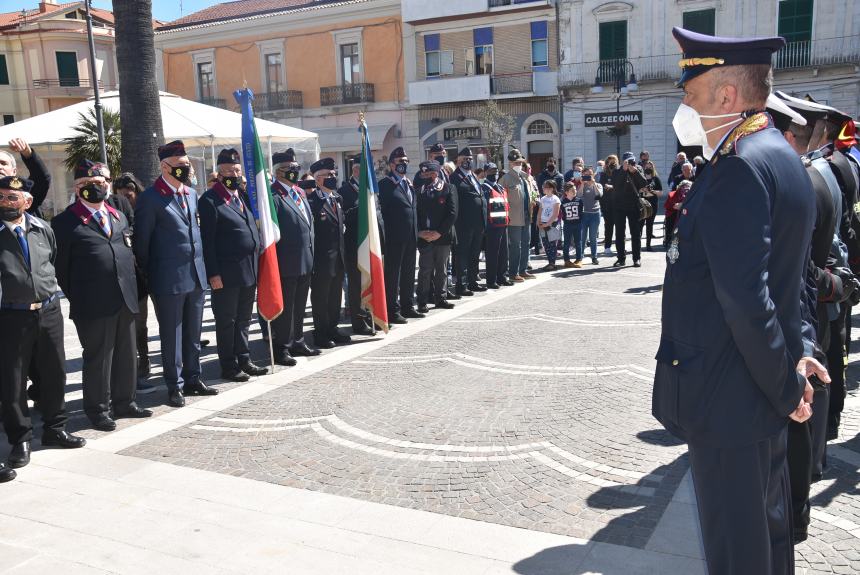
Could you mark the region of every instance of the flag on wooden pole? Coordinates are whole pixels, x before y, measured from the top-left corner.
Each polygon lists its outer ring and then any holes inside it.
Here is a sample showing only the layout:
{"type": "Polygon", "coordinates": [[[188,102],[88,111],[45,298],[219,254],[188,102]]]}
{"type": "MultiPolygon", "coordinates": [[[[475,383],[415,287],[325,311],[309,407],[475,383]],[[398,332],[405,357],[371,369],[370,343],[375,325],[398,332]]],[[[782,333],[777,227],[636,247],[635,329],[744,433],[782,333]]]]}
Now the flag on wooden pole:
{"type": "Polygon", "coordinates": [[[270,180],[265,169],[266,163],[263,156],[254,121],[252,104],[253,94],[249,88],[234,91],[234,97],[240,106],[242,115],[242,151],[243,165],[247,181],[247,191],[250,199],[251,209],[258,224],[262,251],[259,262],[257,297],[259,315],[270,322],[281,314],[284,308],[276,250],[276,244],[280,238],[280,231],[270,185],[270,180]]]}
{"type": "Polygon", "coordinates": [[[376,214],[376,204],[378,200],[377,180],[375,175],[367,126],[364,121],[363,114],[360,114],[360,131],[362,136],[361,169],[359,183],[358,212],[358,267],[361,274],[361,304],[369,313],[375,326],[387,333],[389,328],[385,290],[382,254],[376,214]]]}

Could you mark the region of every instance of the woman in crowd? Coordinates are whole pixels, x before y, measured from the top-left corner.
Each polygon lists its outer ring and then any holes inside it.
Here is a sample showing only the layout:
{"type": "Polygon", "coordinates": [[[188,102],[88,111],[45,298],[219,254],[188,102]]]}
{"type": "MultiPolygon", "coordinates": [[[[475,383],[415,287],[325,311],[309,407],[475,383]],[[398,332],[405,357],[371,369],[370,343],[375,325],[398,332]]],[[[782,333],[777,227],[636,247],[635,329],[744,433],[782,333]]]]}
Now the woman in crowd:
{"type": "Polygon", "coordinates": [[[614,224],[613,187],[611,183],[614,172],[618,169],[619,165],[618,157],[615,155],[609,155],[604,162],[604,169],[601,173],[598,182],[602,185],[603,191],[603,196],[601,200],[601,208],[604,221],[604,255],[609,256],[612,252],[614,224]]]}
{"type": "Polygon", "coordinates": [[[682,205],[688,192],[692,185],[692,182],[688,180],[683,180],[678,183],[675,189],[668,194],[666,201],[664,205],[665,211],[665,220],[664,245],[668,247],[671,241],[676,221],[682,205]]]}
{"type": "Polygon", "coordinates": [[[655,166],[653,162],[649,160],[644,163],[644,172],[645,178],[648,183],[647,189],[643,191],[643,196],[648,200],[652,207],[652,215],[645,220],[645,225],[642,230],[646,233],[646,251],[652,251],[651,245],[653,234],[654,223],[657,215],[659,198],[662,196],[663,187],[655,166]]]}

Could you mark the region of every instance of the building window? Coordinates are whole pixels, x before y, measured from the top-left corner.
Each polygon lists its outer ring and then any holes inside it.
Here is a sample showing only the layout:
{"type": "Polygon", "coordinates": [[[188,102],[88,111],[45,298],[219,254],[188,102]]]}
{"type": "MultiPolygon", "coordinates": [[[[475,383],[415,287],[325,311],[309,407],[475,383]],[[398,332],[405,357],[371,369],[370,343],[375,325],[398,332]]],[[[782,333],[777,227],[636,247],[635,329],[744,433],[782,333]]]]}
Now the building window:
{"type": "Polygon", "coordinates": [[[10,85],[9,77],[6,60],[6,56],[0,53],[0,85],[10,85]]]}
{"type": "Polygon", "coordinates": [[[551,125],[547,121],[543,120],[536,120],[530,124],[527,130],[527,134],[531,135],[544,134],[552,134],[553,132],[551,125]]]}
{"type": "Polygon", "coordinates": [[[360,70],[359,47],[357,43],[351,43],[340,45],[340,51],[342,71],[342,80],[344,85],[351,84],[360,83],[360,70]]]}
{"type": "Polygon", "coordinates": [[[283,61],[281,53],[265,54],[265,76],[267,93],[276,93],[282,91],[282,77],[283,61]]]}
{"type": "Polygon", "coordinates": [[[709,35],[715,35],[715,9],[700,10],[684,12],[683,17],[683,28],[696,32],[709,35]]]}
{"type": "Polygon", "coordinates": [[[213,99],[215,95],[214,74],[212,62],[202,62],[197,64],[198,97],[201,101],[213,99]]]}
{"type": "Polygon", "coordinates": [[[600,64],[598,68],[597,81],[601,83],[607,83],[615,81],[618,76],[623,73],[624,61],[627,57],[627,20],[619,21],[603,22],[599,24],[599,48],[600,64]]]}
{"type": "Polygon", "coordinates": [[[545,69],[549,66],[548,43],[548,30],[547,21],[531,22],[531,46],[532,68],[538,68],[545,69]]]}
{"type": "Polygon", "coordinates": [[[3,117],[3,124],[6,125],[14,123],[14,115],[10,114],[4,114],[3,117]]]}
{"type": "Polygon", "coordinates": [[[78,71],[77,52],[62,52],[58,51],[56,54],[56,59],[59,82],[60,86],[69,87],[76,87],[80,85],[78,71]]]}
{"type": "Polygon", "coordinates": [[[437,51],[425,53],[426,77],[435,77],[449,75],[453,75],[453,51],[437,51]]]}
{"type": "Polygon", "coordinates": [[[467,75],[491,75],[493,72],[493,31],[492,27],[473,29],[473,48],[467,48],[465,60],[466,69],[465,71],[467,75]]]}
{"type": "Polygon", "coordinates": [[[783,0],[779,2],[778,27],[778,35],[784,37],[787,43],[786,47],[779,51],[776,58],[776,67],[783,68],[805,66],[809,65],[810,61],[812,29],[813,0],[783,0]]]}

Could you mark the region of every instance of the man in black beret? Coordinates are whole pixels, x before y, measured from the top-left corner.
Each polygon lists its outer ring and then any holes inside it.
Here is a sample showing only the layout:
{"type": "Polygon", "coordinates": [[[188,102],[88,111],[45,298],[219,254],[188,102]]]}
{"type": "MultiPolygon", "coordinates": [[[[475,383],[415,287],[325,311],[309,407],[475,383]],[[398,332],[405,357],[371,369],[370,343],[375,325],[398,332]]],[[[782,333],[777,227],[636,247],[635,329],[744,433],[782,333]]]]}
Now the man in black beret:
{"type": "Polygon", "coordinates": [[[405,324],[408,318],[421,318],[425,316],[415,309],[415,275],[417,240],[417,205],[415,189],[407,174],[409,160],[402,147],[398,147],[389,154],[389,174],[378,182],[379,196],[385,227],[385,249],[384,266],[385,284],[389,324],[405,324]]]}
{"type": "Polygon", "coordinates": [[[182,141],[176,140],[158,148],[161,176],[138,197],[135,208],[135,232],[134,251],[141,269],[146,274],[158,321],[164,377],[168,390],[168,404],[174,407],[184,407],[186,394],[203,395],[216,395],[219,391],[206,385],[201,377],[200,344],[205,290],[208,286],[203,253],[197,195],[188,185],[192,167],[182,141]]]}
{"type": "Polygon", "coordinates": [[[772,82],[771,58],[786,42],[781,38],[718,38],[676,28],[672,31],[684,54],[680,83],[686,93],[672,124],[682,146],[702,146],[708,163],[685,198],[667,253],[662,328],[652,399],[654,415],[671,433],[687,442],[708,569],[709,573],[791,574],[794,570],[786,444],[788,422],[809,420],[813,390],[806,378],[815,375],[829,382],[825,368],[811,357],[812,350],[802,335],[807,332],[801,301],[810,243],[816,202],[802,163],[764,111],[772,82]]]}
{"type": "MultiPolygon", "coordinates": [[[[0,176],[0,327],[0,396],[3,424],[7,438],[12,447],[7,463],[11,468],[19,468],[29,464],[33,431],[25,390],[28,366],[32,357],[38,353],[41,381],[39,406],[43,423],[42,445],[75,448],[85,445],[85,440],[66,432],[65,391],[66,380],[63,323],[54,263],[58,254],[54,233],[46,222],[25,212],[33,200],[29,192],[33,182],[16,176],[0,176]]],[[[0,478],[7,480],[15,475],[0,469],[0,478]]]]}
{"type": "Polygon", "coordinates": [[[268,372],[267,368],[256,365],[251,361],[248,340],[256,292],[258,263],[261,247],[256,221],[240,189],[242,170],[240,154],[234,149],[224,149],[218,154],[217,165],[218,178],[201,197],[199,202],[200,226],[206,272],[212,292],[211,303],[215,321],[217,346],[222,379],[237,382],[247,381],[250,376],[259,376],[268,372]]]}
{"type": "Polygon", "coordinates": [[[126,216],[106,203],[109,186],[106,178],[107,170],[100,164],[85,160],[76,166],[74,185],[77,200],[51,221],[57,244],[56,273],[59,284],[70,303],[70,317],[74,322],[83,351],[83,409],[94,427],[103,432],[116,430],[115,418],[140,418],[152,416],[152,411],[140,408],[136,403],[137,376],[135,315],[139,310],[135,263],[132,248],[132,230],[126,216]]]}
{"type": "Polygon", "coordinates": [[[421,181],[426,182],[418,192],[418,202],[417,209],[419,266],[417,292],[419,312],[425,313],[429,310],[428,302],[432,301],[437,308],[450,309],[455,305],[447,301],[447,279],[446,266],[450,252],[454,226],[457,217],[456,190],[439,175],[442,170],[441,165],[433,159],[420,164],[421,181]]]}
{"type": "Polygon", "coordinates": [[[314,265],[311,286],[311,298],[314,329],[314,342],[317,347],[324,349],[331,349],[337,344],[345,344],[351,341],[350,336],[339,330],[338,323],[341,307],[343,282],[345,267],[344,217],[340,202],[340,197],[335,193],[338,183],[334,160],[330,158],[323,158],[312,164],[310,169],[317,187],[307,195],[314,221],[314,265]]]}
{"type": "Polygon", "coordinates": [[[467,147],[459,151],[457,160],[458,167],[451,176],[451,184],[456,188],[458,195],[458,213],[456,225],[457,249],[455,261],[456,293],[461,296],[471,296],[475,292],[482,292],[488,289],[478,284],[478,275],[479,259],[484,233],[487,223],[487,205],[480,183],[473,173],[474,161],[471,149],[467,147]]]}

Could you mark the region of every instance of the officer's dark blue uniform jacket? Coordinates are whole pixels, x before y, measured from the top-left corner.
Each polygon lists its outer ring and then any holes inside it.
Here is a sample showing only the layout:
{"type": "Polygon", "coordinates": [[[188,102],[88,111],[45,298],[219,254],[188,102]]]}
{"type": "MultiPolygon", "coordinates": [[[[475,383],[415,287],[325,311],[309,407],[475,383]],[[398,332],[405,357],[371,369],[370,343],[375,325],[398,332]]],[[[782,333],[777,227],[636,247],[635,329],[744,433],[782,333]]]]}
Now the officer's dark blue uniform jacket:
{"type": "Polygon", "coordinates": [[[196,289],[204,289],[208,286],[203,258],[197,207],[197,196],[193,189],[185,187],[187,204],[190,212],[183,213],[170,188],[160,176],[153,186],[147,189],[138,197],[135,210],[134,251],[141,268],[147,275],[150,292],[154,295],[175,295],[192,292],[196,289]]]}
{"type": "Polygon", "coordinates": [[[225,288],[256,286],[258,273],[258,263],[261,247],[257,225],[251,211],[239,195],[244,208],[236,209],[231,203],[231,192],[220,182],[216,182],[200,198],[199,207],[203,255],[207,276],[211,277],[220,276],[225,288]]]}
{"type": "Polygon", "coordinates": [[[310,209],[310,205],[300,190],[296,190],[301,198],[301,209],[291,197],[288,187],[276,180],[272,185],[275,207],[280,229],[280,239],[276,245],[276,249],[280,275],[284,277],[292,277],[308,275],[313,271],[314,251],[314,238],[313,215],[310,209]],[[305,218],[300,210],[304,210],[305,218]]]}
{"type": "Polygon", "coordinates": [[[653,415],[672,433],[690,443],[723,447],[749,444],[773,436],[787,424],[789,414],[797,408],[806,382],[796,371],[797,362],[803,356],[801,298],[815,212],[815,198],[801,161],[764,114],[755,114],[731,132],[688,194],[677,224],[678,258],[667,266],[664,286],[661,341],[658,351],[653,397],[653,415]]]}

